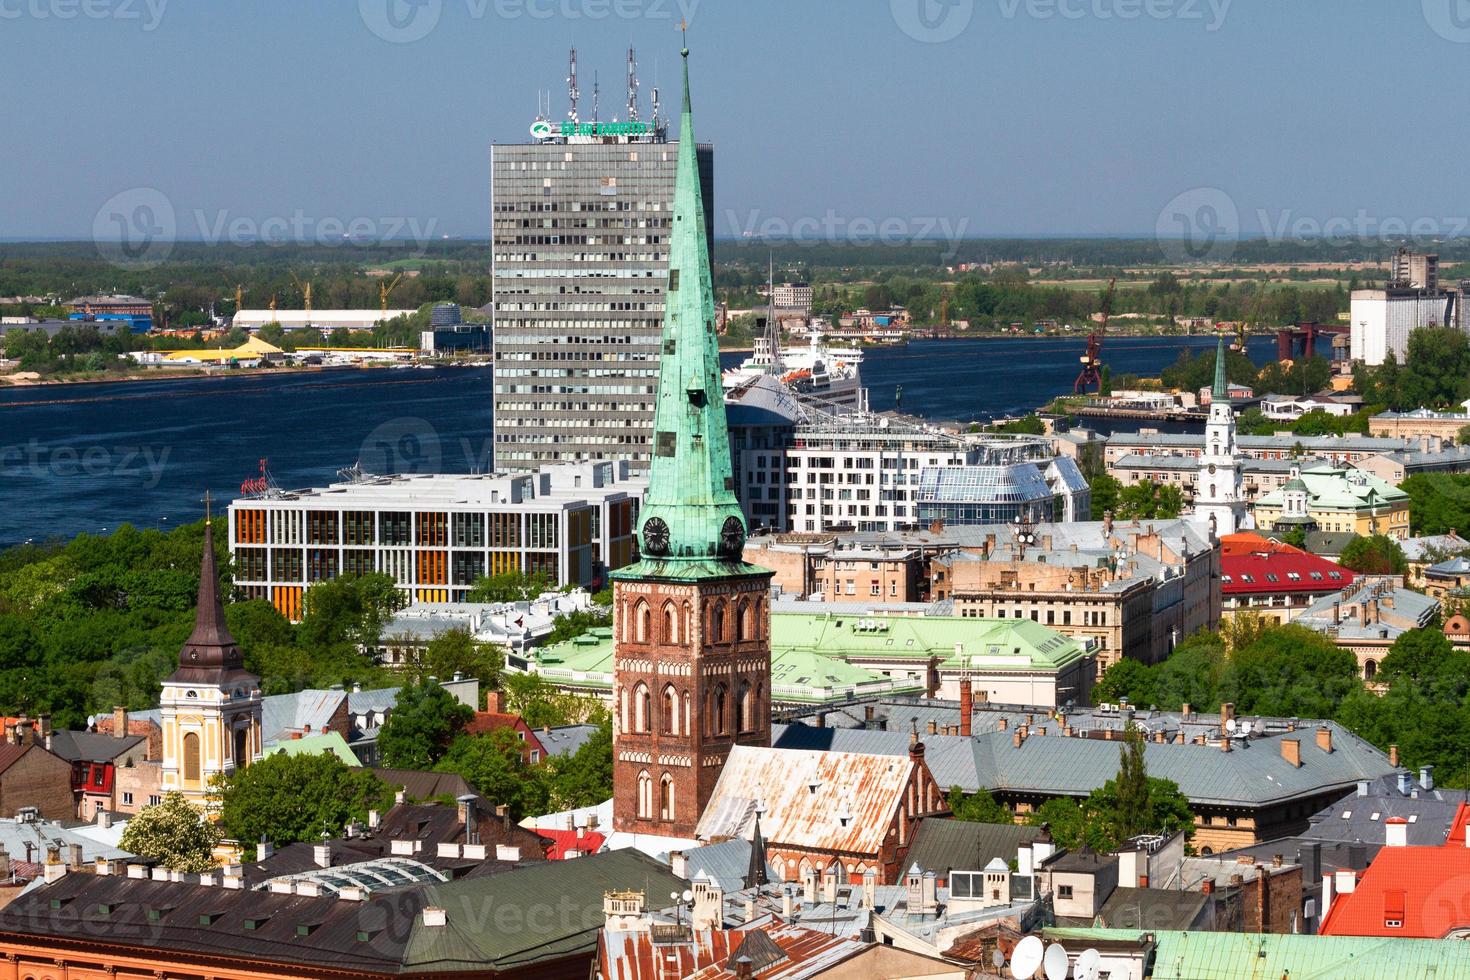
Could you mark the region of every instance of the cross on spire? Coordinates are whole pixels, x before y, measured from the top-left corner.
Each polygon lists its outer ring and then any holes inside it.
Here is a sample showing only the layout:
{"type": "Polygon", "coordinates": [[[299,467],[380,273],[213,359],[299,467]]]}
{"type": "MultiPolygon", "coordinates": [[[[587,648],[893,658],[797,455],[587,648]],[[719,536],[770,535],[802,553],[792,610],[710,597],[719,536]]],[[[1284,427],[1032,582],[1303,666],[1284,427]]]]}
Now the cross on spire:
{"type": "Polygon", "coordinates": [[[212,501],[212,497],[210,491],[206,489],[202,502],[204,503],[206,514],[206,524],[211,523],[212,519],[211,507],[212,501]]]}

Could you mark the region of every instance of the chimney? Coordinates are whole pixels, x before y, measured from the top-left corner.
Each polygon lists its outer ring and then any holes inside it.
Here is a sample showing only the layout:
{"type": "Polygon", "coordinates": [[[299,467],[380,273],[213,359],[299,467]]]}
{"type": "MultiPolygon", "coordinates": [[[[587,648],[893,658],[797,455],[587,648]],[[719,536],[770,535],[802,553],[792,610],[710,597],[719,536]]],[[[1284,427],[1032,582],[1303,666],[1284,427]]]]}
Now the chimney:
{"type": "Polygon", "coordinates": [[[927,729],[928,734],[933,735],[938,734],[937,720],[932,719],[928,722],[927,729]]]}
{"type": "Polygon", "coordinates": [[[862,885],[863,907],[871,911],[876,907],[876,870],[871,866],[864,872],[862,885]]]}
{"type": "Polygon", "coordinates": [[[1300,768],[1302,764],[1301,757],[1300,739],[1292,738],[1283,738],[1280,743],[1282,758],[1294,767],[1300,768]]]}
{"type": "Polygon", "coordinates": [[[1390,817],[1385,822],[1385,845],[1389,847],[1407,847],[1407,837],[1408,823],[1406,819],[1401,817],[1390,817]]]}
{"type": "Polygon", "coordinates": [[[1419,780],[1420,786],[1423,790],[1428,791],[1433,790],[1434,784],[1432,773],[1433,769],[1433,765],[1426,765],[1420,767],[1420,775],[1419,780]]]}
{"type": "Polygon", "coordinates": [[[816,715],[815,720],[815,727],[819,729],[825,728],[825,714],[823,711],[819,710],[816,715]]]}
{"type": "Polygon", "coordinates": [[[501,692],[492,690],[486,693],[486,711],[490,713],[502,713],[502,697],[501,692]]]}
{"type": "Polygon", "coordinates": [[[103,829],[111,829],[113,817],[111,812],[105,808],[96,812],[96,825],[103,829]]]}
{"type": "Polygon", "coordinates": [[[117,738],[124,738],[127,734],[127,730],[128,712],[126,706],[115,706],[113,709],[113,715],[112,724],[113,728],[112,735],[117,738]]]}
{"type": "Polygon", "coordinates": [[[1316,732],[1316,742],[1318,747],[1323,751],[1329,753],[1333,752],[1332,743],[1332,733],[1330,728],[1324,725],[1318,728],[1316,732]]]}
{"type": "Polygon", "coordinates": [[[379,829],[381,825],[381,815],[379,810],[375,809],[369,809],[367,821],[369,829],[374,830],[379,829]]]}
{"type": "Polygon", "coordinates": [[[1318,923],[1322,922],[1326,917],[1333,901],[1335,876],[1331,873],[1323,873],[1321,892],[1322,897],[1318,923]]]}
{"type": "Polygon", "coordinates": [[[837,872],[838,865],[835,861],[823,871],[821,879],[821,901],[825,904],[834,905],[837,899],[838,876],[837,872]]]}
{"type": "Polygon", "coordinates": [[[1208,896],[1213,894],[1215,882],[1212,878],[1206,877],[1201,883],[1201,888],[1202,894],[1208,896]]]}
{"type": "Polygon", "coordinates": [[[1181,714],[1184,719],[1188,719],[1191,715],[1191,703],[1186,702],[1181,705],[1181,714]]]}
{"type": "Polygon", "coordinates": [[[1102,528],[1102,532],[1104,536],[1109,536],[1112,534],[1114,522],[1114,516],[1111,510],[1106,510],[1103,515],[1102,528]]]}
{"type": "Polygon", "coordinates": [[[817,901],[817,872],[812,869],[802,872],[803,903],[808,906],[815,905],[817,901]]]}
{"type": "Polygon", "coordinates": [[[1003,715],[999,719],[998,726],[998,730],[1003,731],[1007,730],[1008,726],[1008,718],[1003,715]]]}
{"type": "Polygon", "coordinates": [[[1227,753],[1231,751],[1231,740],[1229,736],[1222,735],[1220,741],[1221,751],[1227,753]]]}
{"type": "Polygon", "coordinates": [[[327,868],[331,867],[331,846],[325,842],[314,845],[313,850],[313,859],[316,866],[320,868],[327,868]]]}
{"type": "Polygon", "coordinates": [[[72,843],[67,845],[68,855],[68,865],[70,869],[79,871],[84,867],[83,854],[83,846],[79,843],[72,843]]]}
{"type": "Polygon", "coordinates": [[[263,837],[256,847],[256,862],[262,862],[273,856],[274,852],[273,845],[263,837]]]}
{"type": "Polygon", "coordinates": [[[787,922],[793,921],[794,915],[792,886],[787,885],[782,888],[782,918],[787,922]]]}
{"type": "Polygon", "coordinates": [[[1161,728],[1154,732],[1153,742],[1160,744],[1162,744],[1166,741],[1165,733],[1161,728]]]}
{"type": "Polygon", "coordinates": [[[1390,744],[1388,754],[1390,765],[1397,768],[1399,764],[1399,748],[1397,744],[1390,744]]]}
{"type": "Polygon", "coordinates": [[[44,739],[49,739],[53,731],[51,723],[51,717],[49,713],[43,713],[38,715],[37,721],[39,730],[39,735],[44,739]]]}
{"type": "Polygon", "coordinates": [[[1026,737],[1023,729],[1018,728],[1013,734],[1013,747],[1019,749],[1022,745],[1026,737]]]}
{"type": "Polygon", "coordinates": [[[456,798],[457,808],[457,819],[464,826],[465,843],[476,843],[474,830],[475,804],[475,798],[473,794],[467,793],[456,798]]]}
{"type": "Polygon", "coordinates": [[[394,799],[395,805],[402,805],[406,803],[406,789],[402,788],[396,791],[394,799]]]}
{"type": "Polygon", "coordinates": [[[1345,868],[1341,868],[1336,871],[1336,876],[1335,889],[1338,894],[1347,894],[1352,893],[1355,889],[1357,878],[1354,870],[1345,868]]]}
{"type": "Polygon", "coordinates": [[[870,704],[864,707],[864,722],[872,722],[874,719],[874,706],[870,704]]]}
{"type": "Polygon", "coordinates": [[[1223,736],[1227,730],[1227,722],[1233,720],[1234,716],[1234,702],[1226,702],[1221,704],[1220,713],[1220,730],[1223,736]]]}
{"type": "Polygon", "coordinates": [[[973,689],[972,681],[967,678],[961,681],[959,705],[960,714],[959,733],[962,737],[972,737],[973,689]]]}

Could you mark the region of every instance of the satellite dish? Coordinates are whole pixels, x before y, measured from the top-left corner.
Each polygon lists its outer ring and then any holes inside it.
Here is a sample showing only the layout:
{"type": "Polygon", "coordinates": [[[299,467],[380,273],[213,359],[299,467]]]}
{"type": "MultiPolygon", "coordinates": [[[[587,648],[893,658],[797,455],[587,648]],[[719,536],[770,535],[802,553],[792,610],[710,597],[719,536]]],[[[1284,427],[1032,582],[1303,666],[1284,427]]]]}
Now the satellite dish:
{"type": "Polygon", "coordinates": [[[1099,952],[1095,949],[1089,948],[1079,955],[1074,968],[1074,980],[1098,980],[1101,965],[1099,952]]]}
{"type": "Polygon", "coordinates": [[[1045,950],[1043,961],[1044,972],[1048,980],[1066,980],[1069,969],[1069,957],[1064,947],[1060,944],[1054,943],[1045,950]]]}
{"type": "Polygon", "coordinates": [[[1227,733],[1234,734],[1238,725],[1237,724],[1234,718],[1226,720],[1226,729],[1227,733]]]}
{"type": "Polygon", "coordinates": [[[1005,965],[1005,954],[998,946],[992,953],[992,963],[997,972],[1005,965]]]}
{"type": "Polygon", "coordinates": [[[1015,980],[1030,980],[1042,963],[1044,952],[1043,940],[1035,936],[1026,936],[1018,942],[1011,956],[1011,972],[1015,980]]]}

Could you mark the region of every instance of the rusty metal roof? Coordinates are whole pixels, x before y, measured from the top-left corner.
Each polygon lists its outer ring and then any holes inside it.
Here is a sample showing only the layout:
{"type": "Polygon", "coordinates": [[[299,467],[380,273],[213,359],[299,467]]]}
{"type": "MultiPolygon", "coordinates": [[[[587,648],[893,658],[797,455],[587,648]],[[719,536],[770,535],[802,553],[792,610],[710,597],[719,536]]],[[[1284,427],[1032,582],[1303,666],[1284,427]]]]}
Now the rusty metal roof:
{"type": "Polygon", "coordinates": [[[701,839],[750,836],[757,806],[763,804],[762,830],[771,846],[787,845],[845,853],[872,854],[880,849],[902,799],[914,765],[910,759],[901,756],[737,746],[732,749],[695,833],[701,839]]]}
{"type": "Polygon", "coordinates": [[[617,932],[604,930],[599,949],[599,975],[610,980],[665,980],[676,977],[688,980],[709,980],[734,976],[738,957],[747,956],[752,960],[752,976],[764,980],[791,980],[816,975],[869,947],[852,938],[835,936],[794,925],[776,924],[753,928],[694,931],[687,941],[667,944],[654,941],[649,932],[617,932]]]}

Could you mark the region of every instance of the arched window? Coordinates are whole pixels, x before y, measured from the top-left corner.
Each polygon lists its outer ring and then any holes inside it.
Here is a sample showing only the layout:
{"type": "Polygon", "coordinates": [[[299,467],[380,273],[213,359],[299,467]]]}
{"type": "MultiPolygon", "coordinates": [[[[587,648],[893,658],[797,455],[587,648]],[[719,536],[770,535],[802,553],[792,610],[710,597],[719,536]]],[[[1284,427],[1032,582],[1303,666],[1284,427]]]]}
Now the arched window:
{"type": "Polygon", "coordinates": [[[689,692],[685,691],[682,696],[682,721],[680,730],[686,735],[690,735],[692,731],[691,724],[691,698],[689,692]]]}
{"type": "Polygon", "coordinates": [[[651,693],[645,683],[640,682],[634,687],[633,696],[633,732],[646,733],[650,731],[650,722],[652,711],[651,693]]]}
{"type": "Polygon", "coordinates": [[[737,732],[747,732],[753,729],[754,712],[752,703],[753,689],[748,682],[742,681],[738,688],[737,711],[737,732]]]}
{"type": "Polygon", "coordinates": [[[182,744],[183,768],[183,779],[192,782],[198,782],[201,777],[201,755],[200,738],[197,733],[190,732],[184,735],[182,744]]]}
{"type": "Polygon", "coordinates": [[[642,819],[651,819],[653,811],[653,783],[650,774],[646,771],[641,771],[637,778],[637,809],[638,817],[642,819]]]}
{"type": "Polygon", "coordinates": [[[693,633],[692,627],[693,619],[692,604],[686,600],[682,606],[680,622],[680,633],[686,643],[691,641],[693,633]]]}
{"type": "Polygon", "coordinates": [[[725,616],[725,603],[721,600],[715,603],[711,610],[709,643],[715,643],[722,642],[724,638],[725,616]]]}
{"type": "Polygon", "coordinates": [[[746,639],[748,631],[747,619],[749,611],[748,604],[743,599],[738,602],[735,611],[735,641],[739,642],[746,639]]]}
{"type": "Polygon", "coordinates": [[[619,732],[624,733],[630,731],[629,724],[629,707],[626,693],[620,685],[616,692],[616,698],[618,713],[618,728],[619,732]]]}
{"type": "Polygon", "coordinates": [[[648,643],[651,627],[651,612],[646,602],[640,600],[635,608],[636,636],[636,642],[643,643],[648,643]]]}
{"type": "Polygon", "coordinates": [[[662,710],[660,720],[660,730],[662,734],[669,735],[677,734],[678,730],[677,719],[677,697],[674,688],[670,685],[664,689],[662,701],[662,710]]]}
{"type": "Polygon", "coordinates": [[[1364,678],[1371,681],[1376,675],[1377,667],[1376,661],[1370,659],[1364,662],[1364,678]]]}
{"type": "Polygon", "coordinates": [[[1216,484],[1212,483],[1211,482],[1209,490],[1209,499],[1214,500],[1216,497],[1216,484]]]}
{"type": "Polygon", "coordinates": [[[706,689],[703,694],[703,704],[701,714],[703,735],[708,736],[714,734],[713,701],[713,694],[710,689],[706,689]]]}
{"type": "Polygon", "coordinates": [[[665,604],[663,611],[664,615],[664,630],[663,641],[668,644],[677,644],[681,642],[676,606],[671,602],[665,604]]]}
{"type": "Polygon", "coordinates": [[[765,620],[765,609],[764,600],[758,598],[755,603],[753,609],[753,623],[751,631],[754,638],[759,639],[764,638],[764,632],[763,627],[765,620]]]}
{"type": "Polygon", "coordinates": [[[718,735],[728,734],[728,692],[726,686],[722,683],[716,686],[714,694],[714,733],[718,735]]]}
{"type": "Polygon", "coordinates": [[[664,820],[673,820],[675,816],[675,791],[672,777],[667,773],[662,776],[660,786],[660,818],[664,820]]]}
{"type": "Polygon", "coordinates": [[[240,727],[235,730],[234,737],[234,762],[237,767],[243,768],[249,764],[251,753],[249,747],[249,741],[250,731],[248,727],[240,727]]]}

